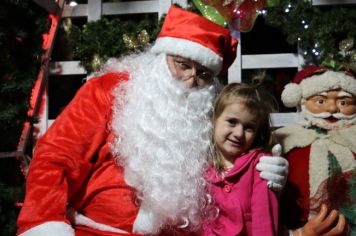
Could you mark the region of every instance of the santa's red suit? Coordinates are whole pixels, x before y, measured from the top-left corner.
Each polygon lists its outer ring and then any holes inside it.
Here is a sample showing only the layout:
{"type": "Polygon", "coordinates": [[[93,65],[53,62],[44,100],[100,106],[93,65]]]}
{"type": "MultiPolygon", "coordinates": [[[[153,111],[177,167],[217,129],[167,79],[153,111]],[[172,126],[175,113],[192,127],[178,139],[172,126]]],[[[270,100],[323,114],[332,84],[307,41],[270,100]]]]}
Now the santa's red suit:
{"type": "Polygon", "coordinates": [[[351,175],[352,171],[355,167],[356,149],[356,143],[354,136],[356,129],[356,125],[336,131],[328,131],[312,128],[306,128],[300,125],[294,125],[278,129],[275,133],[282,145],[289,163],[289,169],[288,180],[284,191],[280,201],[280,218],[285,225],[291,229],[299,228],[307,222],[309,218],[314,216],[319,212],[321,203],[326,203],[331,209],[338,209],[342,206],[346,207],[348,203],[347,194],[348,189],[347,180],[351,175]],[[340,168],[340,176],[335,176],[331,182],[329,156],[335,157],[340,168]]]}
{"type": "Polygon", "coordinates": [[[236,57],[237,42],[226,29],[197,14],[172,6],[167,13],[162,29],[153,46],[145,52],[129,55],[119,60],[109,60],[100,73],[113,72],[90,80],[80,89],[76,96],[56,120],[45,135],[37,142],[28,175],[25,201],[18,220],[19,232],[20,236],[45,235],[57,236],[80,235],[126,235],[136,231],[145,234],[158,234],[162,232],[183,231],[197,231],[202,221],[206,195],[205,182],[203,172],[206,162],[206,151],[210,143],[210,112],[216,84],[208,84],[205,80],[202,89],[195,88],[198,77],[196,63],[200,64],[215,76],[222,72],[230,66],[236,57]],[[194,63],[191,76],[184,71],[178,71],[176,63],[167,60],[167,55],[176,55],[185,58],[188,64],[194,63]],[[193,88],[189,88],[183,80],[187,78],[194,81],[193,88]]]}
{"type": "Polygon", "coordinates": [[[38,142],[36,148],[36,156],[33,160],[29,170],[30,174],[26,183],[32,187],[26,190],[26,199],[18,220],[19,234],[35,226],[48,222],[64,222],[70,225],[70,221],[67,213],[69,208],[73,209],[78,213],[84,215],[84,219],[75,226],[76,235],[92,235],[86,232],[95,232],[99,235],[122,235],[116,229],[132,232],[132,226],[138,210],[138,204],[135,198],[134,190],[125,183],[123,172],[123,168],[116,165],[110,151],[109,143],[113,136],[110,127],[111,115],[113,99],[112,90],[120,81],[128,79],[128,74],[106,74],[101,77],[89,80],[78,92],[75,99],[67,107],[50,128],[52,132],[47,132],[38,142]],[[79,224],[90,224],[90,228],[79,224]],[[101,224],[93,224],[91,220],[97,222],[101,224]]]}

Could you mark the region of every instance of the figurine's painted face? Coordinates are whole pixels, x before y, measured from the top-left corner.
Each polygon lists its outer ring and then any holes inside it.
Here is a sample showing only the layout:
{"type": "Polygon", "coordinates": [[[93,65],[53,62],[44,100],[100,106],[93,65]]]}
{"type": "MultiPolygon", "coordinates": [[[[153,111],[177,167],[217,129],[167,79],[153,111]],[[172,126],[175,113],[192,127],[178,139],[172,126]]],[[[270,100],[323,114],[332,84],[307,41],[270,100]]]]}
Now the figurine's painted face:
{"type": "Polygon", "coordinates": [[[302,107],[305,113],[309,114],[308,118],[312,117],[313,122],[318,126],[322,128],[331,129],[336,129],[355,124],[356,114],[356,97],[350,93],[343,90],[332,90],[320,93],[307,98],[302,107]]]}

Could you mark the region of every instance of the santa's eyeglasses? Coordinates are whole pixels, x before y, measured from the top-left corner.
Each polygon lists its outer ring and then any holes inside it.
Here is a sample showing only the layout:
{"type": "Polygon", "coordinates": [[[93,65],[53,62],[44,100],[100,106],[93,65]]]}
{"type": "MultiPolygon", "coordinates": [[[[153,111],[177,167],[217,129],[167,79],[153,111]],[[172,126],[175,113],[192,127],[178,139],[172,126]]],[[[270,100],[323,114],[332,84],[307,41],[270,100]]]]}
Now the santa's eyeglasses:
{"type": "Polygon", "coordinates": [[[181,71],[184,73],[188,74],[189,76],[193,76],[193,75],[198,78],[197,83],[212,84],[214,81],[215,76],[214,73],[205,67],[191,60],[179,57],[173,57],[173,61],[176,68],[176,69],[181,71]]]}

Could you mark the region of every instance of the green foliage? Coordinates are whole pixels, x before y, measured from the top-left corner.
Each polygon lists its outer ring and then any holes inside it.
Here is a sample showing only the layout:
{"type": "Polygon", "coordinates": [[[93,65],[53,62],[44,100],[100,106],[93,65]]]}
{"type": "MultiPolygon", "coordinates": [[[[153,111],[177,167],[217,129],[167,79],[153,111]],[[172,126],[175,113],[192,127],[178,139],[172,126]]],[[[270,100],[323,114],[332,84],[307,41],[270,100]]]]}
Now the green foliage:
{"type": "Polygon", "coordinates": [[[308,53],[305,55],[306,64],[314,63],[315,64],[319,64],[328,57],[337,57],[339,52],[339,42],[347,38],[352,38],[356,39],[356,7],[345,7],[338,5],[324,7],[326,6],[312,6],[311,1],[299,0],[289,1],[291,0],[280,0],[280,4],[276,6],[267,9],[267,14],[265,15],[266,23],[281,30],[286,36],[287,42],[293,45],[297,43],[304,53],[308,53]],[[313,49],[315,49],[318,53],[314,54],[313,49]]]}
{"type": "MultiPolygon", "coordinates": [[[[31,0],[5,0],[0,2],[0,111],[0,152],[6,152],[15,151],[19,140],[24,121],[27,119],[27,114],[31,90],[40,67],[40,57],[42,53],[41,45],[42,43],[42,33],[48,31],[47,17],[47,13],[31,0]]],[[[15,235],[16,231],[16,220],[19,208],[14,205],[22,200],[24,179],[20,169],[19,162],[14,159],[8,158],[6,159],[0,159],[0,235],[7,236],[15,235]]]]}
{"type": "Polygon", "coordinates": [[[40,67],[40,57],[42,53],[41,45],[42,43],[42,33],[47,31],[47,13],[30,0],[20,1],[15,1],[5,0],[0,3],[0,76],[1,80],[0,93],[0,123],[4,125],[0,125],[0,151],[14,151],[16,147],[22,127],[23,122],[26,118],[30,93],[40,67]]]}
{"type": "Polygon", "coordinates": [[[99,60],[99,64],[101,64],[111,57],[119,57],[134,51],[139,51],[144,49],[148,45],[143,42],[133,42],[129,43],[125,42],[124,38],[127,37],[133,41],[138,38],[142,31],[146,31],[148,34],[148,38],[146,43],[150,43],[154,41],[160,29],[162,21],[159,22],[156,15],[144,15],[143,19],[139,19],[135,20],[131,18],[126,20],[119,18],[110,19],[104,18],[94,22],[90,22],[81,27],[73,26],[69,39],[73,48],[73,54],[74,58],[80,59],[83,65],[88,72],[91,72],[99,68],[95,60],[99,60]]]}

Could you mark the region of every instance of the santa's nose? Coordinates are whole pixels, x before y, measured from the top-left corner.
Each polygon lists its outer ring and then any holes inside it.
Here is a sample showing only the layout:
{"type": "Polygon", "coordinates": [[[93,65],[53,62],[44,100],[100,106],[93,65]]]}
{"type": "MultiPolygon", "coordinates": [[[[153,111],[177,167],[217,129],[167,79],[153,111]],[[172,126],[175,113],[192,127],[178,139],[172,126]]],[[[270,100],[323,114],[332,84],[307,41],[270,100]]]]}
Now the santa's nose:
{"type": "Polygon", "coordinates": [[[193,88],[198,86],[197,79],[196,80],[195,76],[190,76],[189,78],[184,80],[184,82],[188,88],[193,88]]]}
{"type": "Polygon", "coordinates": [[[336,102],[332,101],[334,102],[329,102],[327,105],[327,111],[331,113],[336,113],[340,110],[339,109],[336,103],[336,102]]]}

